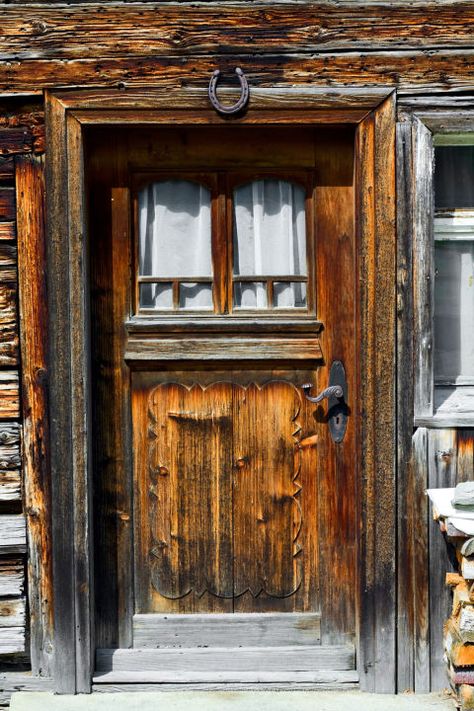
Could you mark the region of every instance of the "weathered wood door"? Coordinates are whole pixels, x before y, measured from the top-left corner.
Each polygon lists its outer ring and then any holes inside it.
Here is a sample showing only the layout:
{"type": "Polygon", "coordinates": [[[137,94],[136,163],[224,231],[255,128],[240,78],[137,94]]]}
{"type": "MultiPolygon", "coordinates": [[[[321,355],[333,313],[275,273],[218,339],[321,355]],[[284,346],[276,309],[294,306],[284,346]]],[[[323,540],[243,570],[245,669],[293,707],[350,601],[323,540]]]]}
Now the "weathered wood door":
{"type": "Polygon", "coordinates": [[[235,127],[94,130],[87,140],[86,160],[90,199],[95,512],[97,668],[104,677],[135,680],[139,669],[144,681],[189,681],[206,672],[209,681],[289,680],[317,682],[323,669],[348,673],[354,668],[357,532],[356,491],[357,471],[355,411],[350,397],[356,391],[355,246],[353,131],[349,128],[235,127]],[[330,365],[336,358],[345,364],[348,386],[348,426],[343,442],[334,443],[329,432],[327,400],[315,406],[306,399],[300,385],[311,381],[319,391],[328,385],[330,365]],[[217,680],[213,649],[232,648],[217,680]]]}

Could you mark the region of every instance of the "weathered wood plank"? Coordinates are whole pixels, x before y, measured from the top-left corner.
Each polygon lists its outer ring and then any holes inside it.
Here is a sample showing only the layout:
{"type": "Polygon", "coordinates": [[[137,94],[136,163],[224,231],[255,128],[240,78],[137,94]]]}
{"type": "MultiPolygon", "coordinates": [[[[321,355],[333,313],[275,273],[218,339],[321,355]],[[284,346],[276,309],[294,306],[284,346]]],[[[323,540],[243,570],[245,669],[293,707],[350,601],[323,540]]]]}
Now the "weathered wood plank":
{"type": "Polygon", "coordinates": [[[0,628],[13,627],[24,627],[26,620],[26,603],[25,598],[10,598],[4,599],[3,597],[0,601],[0,628]]]}
{"type": "Polygon", "coordinates": [[[0,181],[3,183],[10,183],[14,178],[14,165],[12,156],[0,156],[0,181]]]}
{"type": "Polygon", "coordinates": [[[246,337],[241,339],[237,338],[218,338],[160,339],[132,337],[128,339],[125,359],[130,361],[165,360],[200,360],[207,357],[223,360],[283,360],[321,360],[323,356],[319,340],[314,338],[302,338],[282,339],[266,338],[254,339],[246,337]]]}
{"type": "Polygon", "coordinates": [[[118,650],[98,649],[96,655],[96,672],[151,672],[156,673],[157,669],[163,672],[170,672],[186,670],[186,675],[190,672],[208,672],[215,669],[225,673],[254,672],[257,668],[260,673],[269,672],[287,673],[291,671],[312,672],[323,670],[337,671],[354,669],[355,661],[354,648],[349,645],[321,646],[299,647],[257,648],[240,647],[184,649],[140,649],[118,650]]]}
{"type": "Polygon", "coordinates": [[[320,615],[295,613],[289,614],[262,613],[230,614],[188,614],[158,615],[148,614],[133,615],[133,646],[140,648],[188,647],[211,646],[220,647],[261,646],[270,647],[279,646],[314,645],[320,641],[320,615]]]}
{"type": "Polygon", "coordinates": [[[4,672],[0,672],[0,705],[7,705],[12,694],[19,691],[48,691],[53,689],[53,683],[51,678],[43,678],[35,676],[27,672],[4,672]]]}
{"type": "Polygon", "coordinates": [[[427,465],[429,432],[425,429],[419,428],[413,435],[412,485],[407,493],[410,500],[409,512],[411,521],[411,541],[412,557],[410,561],[414,579],[413,587],[414,626],[413,633],[414,665],[414,690],[421,693],[425,693],[431,691],[430,665],[431,643],[430,614],[430,600],[429,559],[429,542],[427,532],[429,521],[429,503],[425,492],[428,485],[428,469],[427,465]]]}
{"type": "Polygon", "coordinates": [[[20,414],[20,406],[19,383],[18,373],[15,371],[2,371],[0,374],[0,418],[7,419],[18,419],[20,414]]]}
{"type": "MultiPolygon", "coordinates": [[[[0,220],[5,221],[11,221],[15,219],[15,195],[14,188],[8,187],[2,187],[0,190],[0,220]]],[[[1,136],[1,130],[0,132],[0,138],[1,136]]]]}
{"type": "Polygon", "coordinates": [[[15,283],[2,283],[3,273],[0,267],[0,366],[13,366],[18,365],[19,359],[19,327],[17,319],[17,287],[15,283]]]}
{"type": "Polygon", "coordinates": [[[0,560],[0,596],[18,596],[22,594],[24,588],[25,578],[25,568],[23,560],[21,558],[3,557],[0,560]]]}
{"type": "Polygon", "coordinates": [[[21,467],[20,442],[20,426],[16,423],[0,423],[0,470],[13,470],[21,467]]]}
{"type": "Polygon", "coordinates": [[[26,550],[26,531],[25,520],[23,514],[16,514],[12,515],[0,515],[0,553],[4,554],[17,553],[24,553],[26,550]]]}
{"type": "Polygon", "coordinates": [[[310,83],[321,87],[331,85],[383,85],[413,94],[428,91],[445,91],[451,89],[469,89],[472,85],[472,66],[474,50],[458,50],[440,50],[435,53],[419,51],[392,52],[316,53],[310,56],[261,54],[249,55],[244,63],[242,55],[208,55],[200,57],[154,57],[151,63],[149,54],[141,56],[103,57],[99,59],[33,60],[0,62],[0,91],[41,93],[42,89],[63,86],[88,86],[94,87],[139,86],[145,87],[154,83],[171,90],[183,85],[201,87],[206,84],[216,66],[232,75],[236,66],[248,66],[251,86],[269,86],[302,83],[310,83]]]}
{"type": "Polygon", "coordinates": [[[111,672],[97,673],[94,677],[94,691],[106,691],[106,686],[122,684],[128,684],[128,690],[136,691],[148,683],[160,684],[160,691],[163,684],[169,685],[176,689],[181,684],[181,690],[190,690],[194,688],[205,689],[210,685],[219,690],[229,690],[228,685],[233,684],[241,690],[243,686],[251,685],[278,687],[288,689],[288,684],[297,684],[298,691],[306,685],[310,688],[333,688],[340,685],[346,687],[358,684],[358,675],[356,671],[322,671],[281,671],[271,672],[259,671],[241,672],[223,671],[207,672],[180,672],[176,671],[168,672],[111,672]],[[199,683],[198,687],[192,686],[199,683]]]}
{"type": "Polygon", "coordinates": [[[5,156],[31,152],[33,147],[33,139],[32,134],[26,127],[6,128],[0,127],[0,154],[5,156]]]}
{"type": "Polygon", "coordinates": [[[23,652],[25,649],[25,626],[13,627],[2,627],[0,623],[0,654],[13,654],[23,652]]]}
{"type": "MultiPolygon", "coordinates": [[[[445,577],[446,573],[453,570],[453,564],[449,559],[446,545],[440,532],[438,524],[430,517],[428,528],[429,553],[430,591],[430,664],[431,686],[433,691],[442,690],[446,685],[446,665],[443,659],[444,644],[443,639],[443,624],[449,616],[451,605],[451,594],[445,584],[445,577]]],[[[455,486],[457,479],[456,434],[455,430],[433,430],[428,432],[428,461],[424,464],[428,469],[428,484],[430,488],[455,486]]]]}
{"type": "Polygon", "coordinates": [[[412,191],[411,178],[412,162],[411,139],[411,123],[407,121],[397,124],[397,301],[397,442],[398,512],[397,545],[398,587],[397,624],[398,647],[397,662],[397,689],[414,689],[414,646],[405,642],[414,637],[414,587],[416,583],[412,562],[414,553],[412,504],[413,476],[410,468],[413,410],[412,318],[413,310],[411,277],[412,265],[412,191]]]}
{"type": "Polygon", "coordinates": [[[420,6],[385,2],[357,4],[346,2],[334,4],[326,2],[287,4],[271,6],[255,3],[244,10],[237,5],[221,3],[218,7],[215,3],[187,4],[140,3],[116,7],[110,3],[89,3],[85,8],[80,4],[68,6],[67,10],[39,5],[26,9],[9,5],[2,12],[2,39],[0,53],[8,60],[93,57],[123,56],[129,54],[160,56],[165,55],[202,54],[220,50],[223,54],[252,52],[256,46],[264,46],[268,51],[295,52],[318,52],[338,49],[353,51],[371,46],[375,48],[402,49],[412,46],[423,48],[472,46],[472,26],[474,19],[472,4],[466,1],[443,4],[428,2],[420,6]]]}
{"type": "Polygon", "coordinates": [[[434,255],[432,234],[433,226],[434,197],[433,192],[433,164],[434,154],[431,133],[420,120],[414,119],[412,126],[413,158],[413,180],[414,208],[413,223],[413,286],[416,304],[414,326],[415,381],[414,398],[414,417],[430,417],[433,413],[433,353],[434,349],[433,338],[433,319],[434,255]]]}
{"type": "Polygon", "coordinates": [[[25,509],[28,519],[28,559],[29,607],[31,615],[30,644],[31,663],[33,673],[48,676],[52,674],[52,612],[53,604],[51,538],[51,502],[48,441],[49,429],[47,406],[47,306],[45,264],[46,245],[45,240],[44,209],[45,192],[42,159],[34,157],[22,156],[16,159],[17,220],[18,228],[19,307],[22,326],[21,331],[23,433],[25,509]]]}
{"type": "Polygon", "coordinates": [[[21,501],[21,482],[20,471],[0,471],[0,501],[21,501]]]}
{"type": "Polygon", "coordinates": [[[14,221],[0,221],[0,240],[11,240],[15,239],[16,235],[16,226],[14,221]]]}

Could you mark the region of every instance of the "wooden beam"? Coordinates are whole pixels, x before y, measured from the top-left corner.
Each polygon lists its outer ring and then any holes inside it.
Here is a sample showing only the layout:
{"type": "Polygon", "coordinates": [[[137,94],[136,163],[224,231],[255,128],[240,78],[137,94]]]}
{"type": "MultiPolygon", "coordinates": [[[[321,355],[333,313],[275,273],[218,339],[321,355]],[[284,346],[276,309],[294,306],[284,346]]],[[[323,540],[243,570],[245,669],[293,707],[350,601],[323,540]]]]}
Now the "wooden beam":
{"type": "Polygon", "coordinates": [[[23,440],[23,480],[26,510],[28,522],[28,593],[30,616],[30,655],[33,674],[50,676],[52,672],[52,611],[53,607],[51,529],[51,502],[49,456],[49,435],[47,409],[47,385],[48,377],[47,352],[47,303],[45,265],[45,233],[44,216],[45,204],[44,167],[42,158],[32,156],[19,156],[16,160],[16,172],[19,290],[19,304],[21,325],[23,440]]]}
{"type": "Polygon", "coordinates": [[[23,514],[15,514],[11,515],[3,514],[0,518],[0,554],[26,553],[26,534],[25,519],[23,514]]]}
{"type": "Polygon", "coordinates": [[[116,5],[92,2],[85,7],[79,3],[69,5],[66,9],[36,5],[23,7],[13,3],[2,10],[2,33],[0,53],[8,61],[43,60],[51,59],[68,60],[86,56],[99,58],[132,54],[147,56],[205,54],[218,51],[225,55],[251,53],[256,46],[284,53],[300,52],[359,51],[369,47],[405,51],[410,45],[422,49],[445,47],[471,47],[474,12],[470,1],[457,2],[441,5],[432,1],[407,5],[384,1],[376,4],[355,4],[347,1],[335,4],[327,2],[302,2],[270,5],[262,3],[254,3],[243,11],[241,6],[214,2],[168,4],[147,2],[116,5]]]}

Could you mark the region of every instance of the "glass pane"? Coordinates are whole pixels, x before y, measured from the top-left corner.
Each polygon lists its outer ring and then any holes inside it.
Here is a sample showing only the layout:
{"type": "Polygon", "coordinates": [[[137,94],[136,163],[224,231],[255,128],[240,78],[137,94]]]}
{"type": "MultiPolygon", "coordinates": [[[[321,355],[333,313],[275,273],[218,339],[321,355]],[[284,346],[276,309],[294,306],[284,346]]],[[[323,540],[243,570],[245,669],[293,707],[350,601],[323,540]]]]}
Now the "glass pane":
{"type": "Polygon", "coordinates": [[[173,305],[172,282],[167,283],[149,284],[150,283],[140,284],[140,307],[146,309],[155,309],[159,310],[164,309],[172,309],[173,305]]]}
{"type": "Polygon", "coordinates": [[[169,180],[150,184],[140,191],[138,200],[139,218],[139,275],[162,277],[212,277],[211,244],[211,194],[207,188],[192,182],[181,180],[169,180]]]}
{"type": "Polygon", "coordinates": [[[435,148],[435,203],[437,208],[474,208],[474,146],[444,146],[435,148]]]}
{"type": "Polygon", "coordinates": [[[256,181],[236,188],[233,195],[234,217],[233,252],[233,271],[235,275],[256,276],[307,275],[306,250],[305,196],[305,189],[299,185],[283,180],[266,179],[256,181]]]}
{"type": "Polygon", "coordinates": [[[242,283],[234,283],[234,304],[235,308],[259,309],[263,309],[267,308],[267,296],[266,283],[256,282],[246,282],[242,283]]]}
{"type": "Polygon", "coordinates": [[[179,309],[188,309],[213,310],[212,283],[189,283],[181,283],[179,287],[179,309]]]}
{"type": "Polygon", "coordinates": [[[456,240],[454,241],[436,241],[435,248],[436,281],[435,286],[435,377],[454,378],[461,376],[474,376],[474,241],[466,240],[456,240]]]}
{"type": "Polygon", "coordinates": [[[273,289],[273,306],[276,308],[285,308],[306,307],[306,283],[302,282],[274,282],[273,289]]]}

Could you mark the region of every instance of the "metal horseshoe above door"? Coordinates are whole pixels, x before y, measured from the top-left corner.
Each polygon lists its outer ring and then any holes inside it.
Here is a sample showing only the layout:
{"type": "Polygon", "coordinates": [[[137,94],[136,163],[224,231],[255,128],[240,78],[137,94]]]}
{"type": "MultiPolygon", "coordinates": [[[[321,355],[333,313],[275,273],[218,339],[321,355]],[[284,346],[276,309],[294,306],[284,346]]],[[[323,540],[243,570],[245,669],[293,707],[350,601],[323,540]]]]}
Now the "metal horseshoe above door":
{"type": "Polygon", "coordinates": [[[342,442],[347,428],[347,423],[349,411],[347,403],[347,381],[344,367],[341,361],[335,360],[331,366],[329,380],[329,385],[316,397],[311,396],[309,393],[313,386],[309,383],[303,384],[301,387],[307,400],[313,403],[318,403],[327,398],[328,402],[328,406],[327,419],[332,439],[336,443],[342,442]]]}
{"type": "Polygon", "coordinates": [[[238,101],[234,104],[230,106],[226,106],[221,103],[217,96],[217,85],[221,74],[220,70],[215,70],[212,75],[209,85],[209,98],[212,105],[219,114],[224,115],[233,115],[239,113],[247,106],[249,99],[249,88],[247,80],[243,71],[239,66],[234,70],[240,82],[241,91],[241,95],[238,101]]]}

